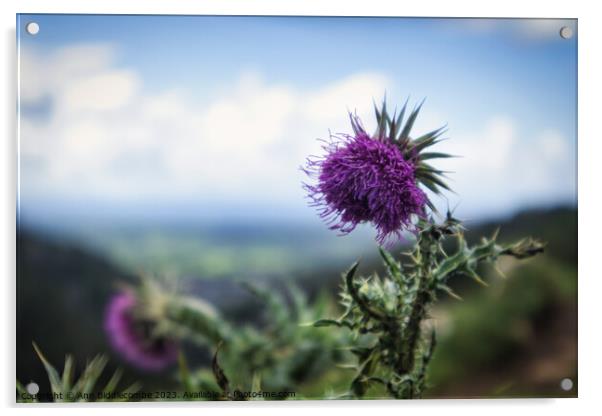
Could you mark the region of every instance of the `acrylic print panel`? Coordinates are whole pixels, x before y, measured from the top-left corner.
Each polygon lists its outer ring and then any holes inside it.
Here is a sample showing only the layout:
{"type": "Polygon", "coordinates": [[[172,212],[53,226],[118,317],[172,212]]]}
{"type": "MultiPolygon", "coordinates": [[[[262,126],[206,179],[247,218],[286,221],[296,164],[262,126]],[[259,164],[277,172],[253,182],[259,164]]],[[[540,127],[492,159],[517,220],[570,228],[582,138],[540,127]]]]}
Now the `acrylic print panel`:
{"type": "Polygon", "coordinates": [[[576,20],[387,18],[76,15],[18,15],[19,112],[17,401],[112,401],[480,398],[497,397],[575,397],[577,393],[577,317],[576,78],[577,28],[576,20]]]}

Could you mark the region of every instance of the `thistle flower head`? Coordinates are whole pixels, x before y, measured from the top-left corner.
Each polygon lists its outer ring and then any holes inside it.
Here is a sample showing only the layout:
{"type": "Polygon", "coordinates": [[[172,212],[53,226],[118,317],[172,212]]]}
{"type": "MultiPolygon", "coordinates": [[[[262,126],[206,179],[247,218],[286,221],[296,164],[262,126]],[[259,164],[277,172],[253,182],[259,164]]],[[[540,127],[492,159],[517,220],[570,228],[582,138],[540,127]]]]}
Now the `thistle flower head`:
{"type": "Polygon", "coordinates": [[[124,291],[113,296],[108,304],[106,311],[104,327],[113,348],[128,361],[139,368],[150,371],[160,371],[174,362],[177,357],[177,346],[173,341],[153,333],[156,322],[136,316],[137,299],[134,292],[124,291]]]}
{"type": "Polygon", "coordinates": [[[335,135],[323,148],[326,154],[318,158],[309,158],[305,171],[311,178],[317,179],[317,183],[304,185],[312,201],[312,205],[319,208],[321,217],[327,220],[331,229],[339,230],[344,234],[351,232],[358,224],[369,222],[376,226],[378,242],[382,244],[392,239],[399,239],[403,230],[415,231],[414,218],[426,216],[426,206],[435,210],[424,191],[420,188],[420,184],[436,193],[441,193],[441,188],[448,189],[440,177],[443,172],[436,170],[423,161],[448,155],[437,153],[421,153],[424,149],[435,143],[444,130],[439,129],[413,140],[409,135],[421,105],[415,108],[404,123],[405,104],[397,117],[396,113],[390,119],[384,103],[381,109],[375,108],[378,129],[371,137],[364,129],[358,117],[350,115],[354,135],[335,135]]]}

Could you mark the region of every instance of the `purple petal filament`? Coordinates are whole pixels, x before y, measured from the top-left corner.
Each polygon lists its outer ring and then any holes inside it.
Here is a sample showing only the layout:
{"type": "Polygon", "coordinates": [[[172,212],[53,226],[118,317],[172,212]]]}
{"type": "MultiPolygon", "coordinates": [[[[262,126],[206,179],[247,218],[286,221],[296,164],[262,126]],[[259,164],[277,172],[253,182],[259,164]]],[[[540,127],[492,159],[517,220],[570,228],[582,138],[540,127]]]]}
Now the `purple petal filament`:
{"type": "Polygon", "coordinates": [[[305,172],[317,181],[316,185],[305,184],[305,188],[308,192],[314,206],[319,208],[320,216],[329,223],[331,229],[338,230],[344,234],[351,232],[359,223],[371,222],[377,230],[377,240],[381,245],[392,239],[399,240],[403,230],[415,230],[412,221],[414,216],[424,216],[427,199],[425,194],[417,185],[415,177],[415,167],[413,163],[404,159],[402,152],[396,144],[388,140],[378,140],[372,138],[360,128],[354,136],[341,135],[335,136],[323,148],[326,152],[325,157],[308,159],[305,172]]]}

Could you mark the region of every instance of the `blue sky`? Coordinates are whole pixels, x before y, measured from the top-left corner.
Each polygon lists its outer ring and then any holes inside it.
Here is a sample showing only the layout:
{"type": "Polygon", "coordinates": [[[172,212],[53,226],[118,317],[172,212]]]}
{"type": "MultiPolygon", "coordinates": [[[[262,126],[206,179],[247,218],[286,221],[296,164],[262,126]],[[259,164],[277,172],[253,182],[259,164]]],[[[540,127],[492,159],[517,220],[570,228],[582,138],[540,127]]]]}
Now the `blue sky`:
{"type": "Polygon", "coordinates": [[[252,17],[20,15],[19,29],[32,20],[40,24],[40,33],[34,37],[20,30],[21,98],[21,214],[33,220],[52,220],[62,213],[71,216],[185,216],[194,217],[241,216],[240,203],[245,203],[245,215],[290,217],[303,220],[315,215],[305,205],[299,183],[303,178],[298,168],[307,154],[321,152],[315,138],[349,130],[345,110],[356,110],[370,129],[372,124],[371,102],[387,93],[389,105],[428,98],[415,129],[418,134],[447,123],[449,139],[440,148],[463,157],[445,162],[443,167],[455,171],[450,182],[458,194],[438,203],[443,207],[459,204],[458,213],[472,219],[504,215],[525,207],[571,202],[576,200],[576,21],[552,20],[252,17]],[[567,41],[558,35],[561,26],[572,26],[575,36],[567,41]]]}

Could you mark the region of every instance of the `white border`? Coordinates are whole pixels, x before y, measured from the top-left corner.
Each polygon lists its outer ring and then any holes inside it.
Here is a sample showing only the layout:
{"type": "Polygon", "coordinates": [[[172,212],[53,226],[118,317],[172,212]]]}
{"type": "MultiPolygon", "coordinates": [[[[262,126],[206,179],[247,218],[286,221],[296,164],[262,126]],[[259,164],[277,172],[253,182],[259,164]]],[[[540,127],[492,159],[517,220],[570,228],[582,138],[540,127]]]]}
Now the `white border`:
{"type": "MultiPolygon", "coordinates": [[[[364,1],[348,0],[313,1],[309,0],[170,0],[88,0],[84,1],[4,0],[0,2],[2,27],[2,78],[4,95],[0,103],[4,131],[0,163],[1,215],[0,263],[2,267],[3,327],[1,334],[0,391],[2,395],[2,405],[16,411],[14,403],[15,303],[15,257],[16,107],[15,16],[17,12],[30,13],[180,14],[281,15],[414,16],[496,17],[551,17],[579,19],[579,275],[579,399],[532,400],[447,400],[412,402],[320,402],[223,404],[219,403],[131,404],[120,406],[114,404],[86,406],[85,413],[95,414],[107,411],[164,415],[168,408],[176,407],[178,412],[194,414],[219,411],[255,414],[270,412],[301,414],[322,410],[329,413],[340,409],[347,414],[364,414],[374,408],[378,412],[439,413],[447,415],[499,415],[528,410],[566,416],[570,412],[587,412],[597,407],[599,385],[602,372],[600,366],[602,325],[598,321],[602,274],[596,270],[600,237],[600,197],[602,190],[598,159],[602,154],[600,132],[600,77],[602,73],[599,42],[601,15],[595,11],[594,1],[547,1],[536,4],[515,0],[492,2],[462,0],[409,2],[377,0],[364,1]]],[[[66,410],[81,412],[82,407],[45,405],[41,410],[46,414],[64,414],[66,410]]]]}

